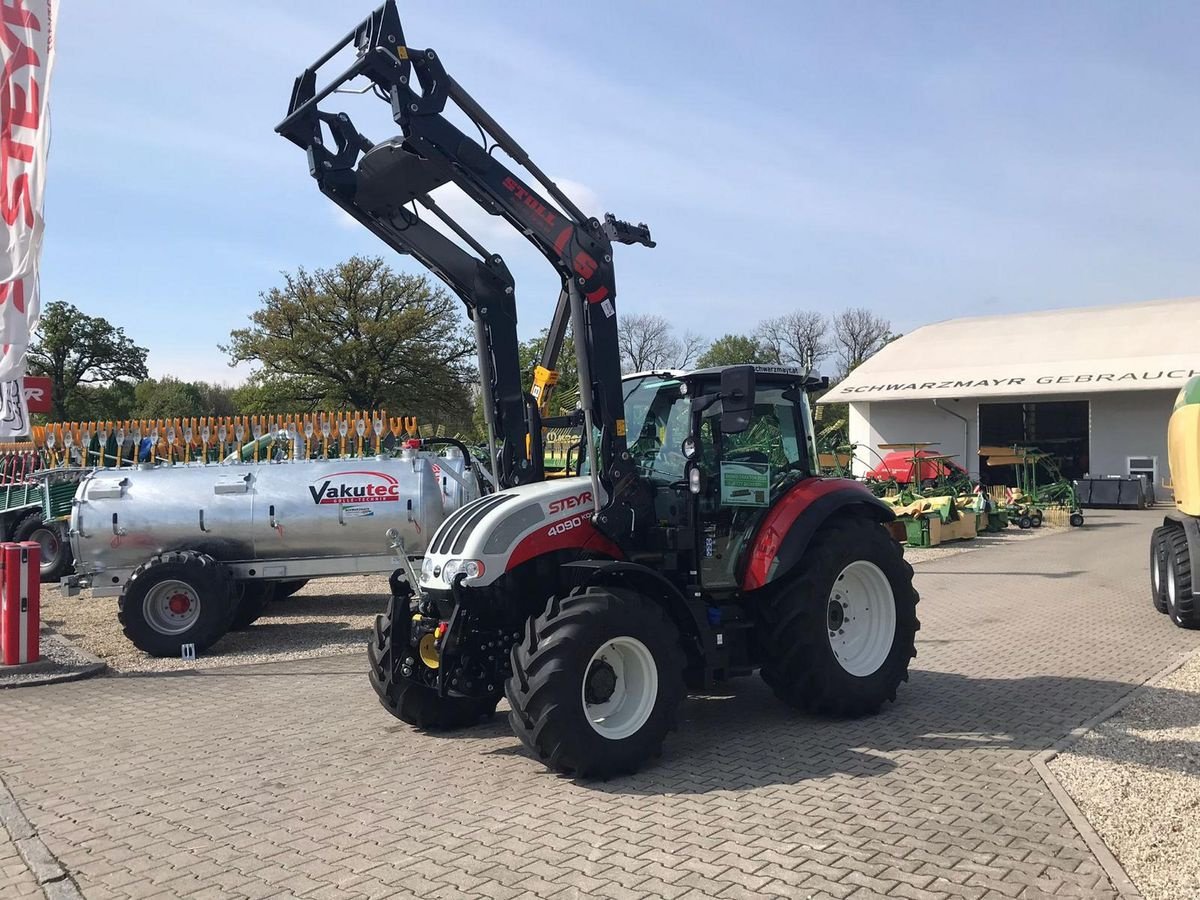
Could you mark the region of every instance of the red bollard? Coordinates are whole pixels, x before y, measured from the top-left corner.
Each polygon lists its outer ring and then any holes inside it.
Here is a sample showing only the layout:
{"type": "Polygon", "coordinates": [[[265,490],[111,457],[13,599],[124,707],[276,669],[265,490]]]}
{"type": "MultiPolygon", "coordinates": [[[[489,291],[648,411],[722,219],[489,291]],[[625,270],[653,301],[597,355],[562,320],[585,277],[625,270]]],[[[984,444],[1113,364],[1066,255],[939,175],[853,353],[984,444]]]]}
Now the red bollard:
{"type": "Polygon", "coordinates": [[[40,659],[39,635],[40,629],[40,544],[31,541],[19,543],[7,542],[0,546],[0,640],[0,656],[4,665],[13,665],[36,662],[40,659]]]}

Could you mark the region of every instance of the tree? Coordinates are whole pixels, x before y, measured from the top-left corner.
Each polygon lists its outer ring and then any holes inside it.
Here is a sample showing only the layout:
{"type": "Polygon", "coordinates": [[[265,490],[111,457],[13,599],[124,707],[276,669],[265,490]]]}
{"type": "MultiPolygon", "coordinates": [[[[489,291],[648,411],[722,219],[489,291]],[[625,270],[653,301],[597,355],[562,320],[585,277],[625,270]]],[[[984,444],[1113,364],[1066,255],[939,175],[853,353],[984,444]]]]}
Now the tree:
{"type": "Polygon", "coordinates": [[[166,376],[161,379],[147,379],[138,384],[135,389],[134,417],[148,419],[173,418],[189,416],[207,415],[203,395],[196,384],[166,376]]]}
{"type": "Polygon", "coordinates": [[[821,313],[810,311],[797,311],[782,316],[766,320],[760,324],[756,334],[757,338],[769,351],[770,361],[780,365],[796,366],[806,372],[814,371],[833,351],[829,338],[829,320],[821,313]]]}
{"type": "Polygon", "coordinates": [[[681,337],[675,335],[672,325],[663,316],[631,314],[620,317],[618,321],[618,343],[624,373],[659,369],[686,368],[695,360],[703,344],[702,337],[688,331],[681,337]]]}
{"type": "Polygon", "coordinates": [[[701,368],[717,366],[763,363],[770,363],[776,361],[771,352],[755,337],[736,334],[726,334],[716,339],[697,360],[697,366],[701,368]]]}
{"type": "Polygon", "coordinates": [[[889,321],[864,308],[849,308],[833,318],[834,339],[837,345],[840,373],[843,377],[896,337],[891,332],[891,325],[889,321]]]}
{"type": "Polygon", "coordinates": [[[283,285],[260,294],[261,307],[250,315],[250,326],[232,331],[229,344],[221,347],[232,363],[253,362],[262,366],[250,379],[251,385],[278,399],[291,395],[294,402],[311,409],[324,405],[364,409],[384,407],[398,414],[415,415],[422,420],[457,427],[469,424],[471,401],[470,384],[476,380],[473,340],[462,323],[459,302],[425,277],[394,273],[381,258],[354,257],[330,269],[283,273],[283,285]]]}
{"type": "Polygon", "coordinates": [[[35,339],[28,351],[28,368],[30,373],[50,377],[52,384],[52,419],[62,421],[81,411],[82,403],[89,388],[117,383],[124,379],[139,380],[147,377],[146,360],[148,349],[136,345],[123,331],[104,318],[88,316],[73,305],[64,301],[53,301],[45,306],[39,320],[35,339]]]}

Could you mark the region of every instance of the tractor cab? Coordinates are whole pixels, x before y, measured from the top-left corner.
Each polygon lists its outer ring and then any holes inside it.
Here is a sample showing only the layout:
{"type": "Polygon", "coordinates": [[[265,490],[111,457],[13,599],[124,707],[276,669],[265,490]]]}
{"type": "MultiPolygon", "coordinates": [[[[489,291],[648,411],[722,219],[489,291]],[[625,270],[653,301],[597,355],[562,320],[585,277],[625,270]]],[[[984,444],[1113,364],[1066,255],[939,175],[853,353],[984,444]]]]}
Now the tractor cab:
{"type": "Polygon", "coordinates": [[[762,365],[703,369],[692,373],[652,372],[628,377],[623,384],[630,452],[640,475],[653,489],[656,524],[670,533],[682,527],[694,536],[701,584],[706,591],[723,592],[737,587],[747,547],[770,507],[797,482],[819,473],[808,393],[823,383],[792,368],[762,365]]]}

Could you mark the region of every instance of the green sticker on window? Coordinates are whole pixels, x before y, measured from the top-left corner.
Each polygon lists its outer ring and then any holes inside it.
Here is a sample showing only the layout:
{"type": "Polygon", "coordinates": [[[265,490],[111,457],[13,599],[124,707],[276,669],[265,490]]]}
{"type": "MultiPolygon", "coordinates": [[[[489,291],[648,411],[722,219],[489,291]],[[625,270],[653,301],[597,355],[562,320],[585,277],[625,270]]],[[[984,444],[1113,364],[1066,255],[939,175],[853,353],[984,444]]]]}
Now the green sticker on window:
{"type": "Polygon", "coordinates": [[[764,507],[768,505],[770,498],[771,468],[768,463],[734,462],[722,462],[720,468],[720,503],[726,506],[743,506],[764,507]]]}

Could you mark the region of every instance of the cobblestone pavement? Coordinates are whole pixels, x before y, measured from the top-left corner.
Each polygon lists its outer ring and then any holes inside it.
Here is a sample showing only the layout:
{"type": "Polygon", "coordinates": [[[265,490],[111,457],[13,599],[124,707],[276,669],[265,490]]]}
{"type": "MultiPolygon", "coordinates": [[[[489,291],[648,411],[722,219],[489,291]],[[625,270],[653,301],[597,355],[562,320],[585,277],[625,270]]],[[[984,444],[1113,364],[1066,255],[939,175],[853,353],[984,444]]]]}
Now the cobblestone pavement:
{"type": "Polygon", "coordinates": [[[780,706],[756,678],[736,682],[729,693],[691,699],[661,762],[636,777],[583,785],[552,775],[524,755],[502,720],[452,738],[417,734],[387,715],[374,700],[359,655],[175,676],[124,677],[4,693],[0,698],[3,776],[31,822],[89,898],[262,896],[579,897],[924,897],[1112,896],[1106,875],[1036,774],[1030,758],[1185,651],[1200,646],[1200,633],[1180,631],[1151,609],[1145,585],[1145,548],[1154,513],[1096,513],[1085,527],[1031,542],[953,556],[918,568],[922,621],[917,668],[897,703],[869,720],[831,722],[800,716],[780,706]]]}

